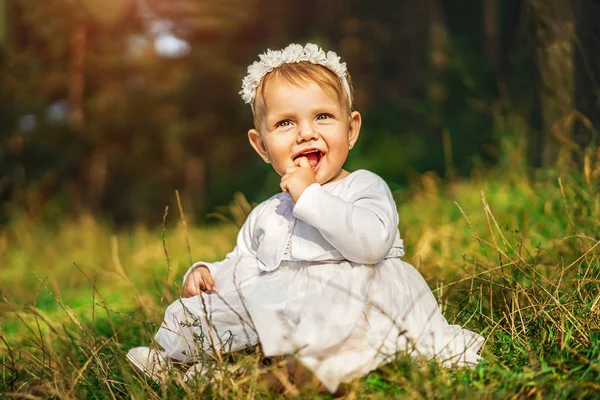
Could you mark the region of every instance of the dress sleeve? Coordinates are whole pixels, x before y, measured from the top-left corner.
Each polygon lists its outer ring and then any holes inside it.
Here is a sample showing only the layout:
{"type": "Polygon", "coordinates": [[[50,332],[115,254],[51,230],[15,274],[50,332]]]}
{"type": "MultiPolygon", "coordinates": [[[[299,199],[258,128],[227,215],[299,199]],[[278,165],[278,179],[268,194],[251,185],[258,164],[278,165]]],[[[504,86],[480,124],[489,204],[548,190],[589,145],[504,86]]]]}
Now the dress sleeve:
{"type": "Polygon", "coordinates": [[[331,194],[319,184],[313,184],[304,191],[296,203],[293,211],[295,216],[318,229],[322,236],[344,256],[349,261],[366,264],[372,264],[380,262],[390,251],[397,233],[398,217],[396,206],[388,186],[381,178],[374,174],[369,173],[353,180],[350,184],[351,193],[346,200],[338,196],[331,194]]]}
{"type": "Polygon", "coordinates": [[[212,262],[199,261],[194,263],[188,270],[184,276],[183,283],[184,283],[191,272],[195,269],[203,265],[207,267],[214,277],[216,269],[224,263],[235,258],[246,255],[255,255],[258,247],[258,243],[255,233],[255,226],[261,212],[262,207],[259,205],[253,209],[242,226],[238,234],[235,248],[231,252],[227,254],[224,260],[216,262],[212,262]]]}

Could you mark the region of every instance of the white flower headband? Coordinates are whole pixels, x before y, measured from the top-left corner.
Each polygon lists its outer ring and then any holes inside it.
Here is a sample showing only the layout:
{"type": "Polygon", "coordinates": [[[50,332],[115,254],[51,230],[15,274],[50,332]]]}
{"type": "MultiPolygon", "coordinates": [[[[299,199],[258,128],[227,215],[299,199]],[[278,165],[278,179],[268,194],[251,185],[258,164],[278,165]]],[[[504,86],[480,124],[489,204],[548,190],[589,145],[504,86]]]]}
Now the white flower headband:
{"type": "Polygon", "coordinates": [[[345,62],[340,63],[340,57],[333,51],[324,52],[320,47],[311,43],[309,43],[304,46],[297,44],[290,44],[285,49],[274,51],[269,49],[263,54],[259,55],[260,61],[256,61],[247,68],[247,75],[242,81],[242,89],[239,93],[245,102],[251,105],[253,111],[253,104],[256,94],[256,90],[260,83],[263,77],[274,69],[285,63],[294,63],[305,61],[324,66],[336,74],[340,79],[347,94],[350,103],[352,103],[352,97],[350,87],[347,78],[347,71],[345,62]]]}

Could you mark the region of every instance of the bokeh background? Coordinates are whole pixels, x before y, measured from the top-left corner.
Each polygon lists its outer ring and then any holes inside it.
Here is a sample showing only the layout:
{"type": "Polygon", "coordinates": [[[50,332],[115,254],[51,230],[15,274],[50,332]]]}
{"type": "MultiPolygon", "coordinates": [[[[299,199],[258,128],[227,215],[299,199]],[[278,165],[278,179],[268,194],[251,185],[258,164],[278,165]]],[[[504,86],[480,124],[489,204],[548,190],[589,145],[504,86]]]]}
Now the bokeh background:
{"type": "Polygon", "coordinates": [[[250,201],[260,202],[278,190],[278,176],[254,154],[245,136],[252,123],[251,111],[239,98],[240,83],[246,69],[266,48],[279,49],[290,43],[313,42],[337,52],[347,62],[356,88],[356,108],[364,114],[363,133],[347,164],[349,169],[367,168],[382,176],[397,191],[424,174],[440,180],[455,180],[480,175],[516,150],[502,143],[517,143],[531,177],[548,168],[584,167],[586,154],[597,140],[600,112],[598,103],[600,43],[597,2],[590,0],[423,0],[317,0],[299,1],[253,0],[0,0],[0,224],[25,214],[37,221],[55,223],[66,216],[95,215],[120,228],[140,223],[160,225],[165,205],[174,206],[177,189],[190,222],[212,222],[206,215],[232,199],[235,192],[242,192],[250,201]]]}

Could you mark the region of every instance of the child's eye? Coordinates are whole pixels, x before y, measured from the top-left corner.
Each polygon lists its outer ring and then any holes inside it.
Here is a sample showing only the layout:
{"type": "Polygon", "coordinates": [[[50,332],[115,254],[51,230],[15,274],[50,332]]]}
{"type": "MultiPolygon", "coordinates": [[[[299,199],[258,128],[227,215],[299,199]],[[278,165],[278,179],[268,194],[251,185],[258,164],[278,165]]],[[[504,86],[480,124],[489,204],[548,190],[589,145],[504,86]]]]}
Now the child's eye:
{"type": "Polygon", "coordinates": [[[286,127],[290,125],[291,123],[291,121],[287,120],[282,120],[275,124],[275,125],[276,128],[281,127],[286,127]]]}
{"type": "Polygon", "coordinates": [[[333,117],[330,114],[322,113],[318,115],[316,119],[318,120],[322,120],[327,119],[333,117]]]}

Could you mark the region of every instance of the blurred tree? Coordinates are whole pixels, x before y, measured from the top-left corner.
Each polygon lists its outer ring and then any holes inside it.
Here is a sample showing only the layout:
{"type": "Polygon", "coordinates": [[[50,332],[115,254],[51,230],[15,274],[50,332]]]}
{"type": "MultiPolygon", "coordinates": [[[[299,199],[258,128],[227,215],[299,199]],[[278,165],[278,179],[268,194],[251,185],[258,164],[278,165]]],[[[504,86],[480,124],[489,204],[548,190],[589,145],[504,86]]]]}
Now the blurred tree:
{"type": "Polygon", "coordinates": [[[532,54],[534,68],[532,77],[535,84],[530,93],[538,98],[540,113],[529,121],[540,122],[532,125],[540,129],[533,130],[529,140],[529,147],[534,153],[533,166],[552,166],[562,159],[571,160],[573,153],[578,161],[583,162],[583,156],[589,146],[594,143],[600,121],[599,87],[600,71],[598,53],[600,47],[600,2],[593,0],[555,0],[549,1],[529,0],[521,6],[526,10],[525,19],[530,27],[525,36],[530,44],[528,53],[532,54]]]}
{"type": "Polygon", "coordinates": [[[549,2],[540,0],[530,0],[533,14],[533,34],[537,39],[536,57],[539,70],[539,75],[538,79],[541,83],[539,89],[540,106],[542,112],[544,132],[537,138],[542,166],[554,166],[564,153],[569,153],[573,151],[573,142],[568,121],[573,119],[573,61],[572,46],[574,35],[573,22],[573,13],[571,7],[571,0],[554,0],[549,2]]]}
{"type": "Polygon", "coordinates": [[[122,21],[124,17],[129,15],[137,0],[80,0],[82,4],[90,13],[92,17],[102,23],[109,25],[113,25],[122,21]]]}
{"type": "Polygon", "coordinates": [[[8,13],[7,0],[0,0],[0,47],[5,46],[7,42],[8,38],[8,13]]]}
{"type": "MultiPolygon", "coordinates": [[[[594,0],[573,0],[575,19],[575,27],[576,35],[574,45],[574,69],[575,83],[574,108],[582,114],[583,118],[577,118],[574,127],[574,140],[583,150],[591,144],[598,145],[598,133],[600,129],[600,1],[594,0]]],[[[584,161],[582,156],[579,161],[584,161]]]]}

